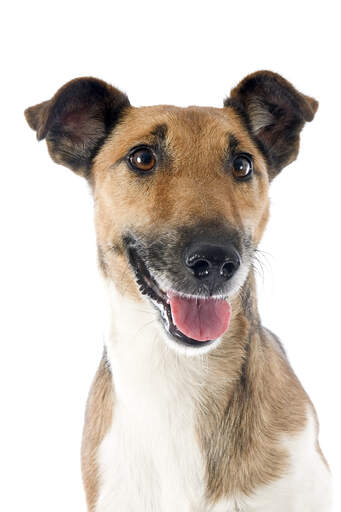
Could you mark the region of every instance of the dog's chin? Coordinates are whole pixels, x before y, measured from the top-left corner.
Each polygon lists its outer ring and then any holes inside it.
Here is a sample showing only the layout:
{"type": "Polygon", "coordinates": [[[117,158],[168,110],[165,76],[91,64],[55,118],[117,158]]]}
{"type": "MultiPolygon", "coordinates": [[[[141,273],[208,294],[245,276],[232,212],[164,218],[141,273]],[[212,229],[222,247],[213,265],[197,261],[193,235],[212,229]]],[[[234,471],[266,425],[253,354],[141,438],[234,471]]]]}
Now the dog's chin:
{"type": "Polygon", "coordinates": [[[197,356],[205,354],[212,351],[219,346],[222,340],[222,336],[214,340],[210,340],[205,342],[199,342],[195,340],[191,340],[191,343],[187,343],[180,339],[176,336],[172,335],[167,329],[167,328],[161,320],[159,328],[161,335],[166,344],[170,349],[175,351],[180,354],[188,356],[197,356]]]}
{"type": "MultiPolygon", "coordinates": [[[[130,263],[134,271],[136,281],[140,292],[153,307],[159,311],[159,325],[161,335],[168,347],[182,354],[191,355],[197,355],[204,354],[216,348],[221,342],[223,337],[223,333],[213,339],[195,339],[185,334],[175,323],[170,298],[170,290],[164,291],[158,283],[155,277],[151,274],[144,261],[135,250],[129,250],[128,253],[130,263]]],[[[214,299],[207,297],[199,297],[183,293],[175,293],[179,297],[183,297],[188,300],[215,300],[221,303],[226,301],[226,308],[230,311],[227,297],[223,298],[221,297],[214,299]]]]}

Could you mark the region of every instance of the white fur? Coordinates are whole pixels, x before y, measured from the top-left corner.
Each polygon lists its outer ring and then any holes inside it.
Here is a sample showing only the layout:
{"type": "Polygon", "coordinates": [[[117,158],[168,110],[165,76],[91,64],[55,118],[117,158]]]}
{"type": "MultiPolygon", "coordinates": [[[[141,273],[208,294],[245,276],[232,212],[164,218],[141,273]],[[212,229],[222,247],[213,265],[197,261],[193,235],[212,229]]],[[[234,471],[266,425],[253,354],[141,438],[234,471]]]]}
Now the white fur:
{"type": "Polygon", "coordinates": [[[147,301],[141,305],[117,294],[112,285],[108,284],[111,320],[106,338],[107,351],[114,378],[115,388],[115,406],[112,426],[101,444],[98,455],[99,473],[99,497],[95,512],[305,512],[329,512],[329,474],[315,449],[315,424],[311,412],[305,430],[297,436],[283,438],[283,442],[291,457],[291,467],[286,475],[270,485],[261,487],[250,497],[240,496],[231,501],[223,500],[210,507],[205,500],[204,462],[196,440],[194,398],[198,394],[206,372],[204,356],[186,357],[169,348],[162,337],[158,315],[147,301]]]}
{"type": "Polygon", "coordinates": [[[200,510],[200,505],[203,501],[203,480],[204,464],[196,441],[192,392],[200,386],[200,378],[204,370],[202,358],[186,358],[169,349],[160,336],[157,315],[148,304],[140,305],[126,298],[118,297],[112,287],[110,294],[114,311],[112,318],[116,318],[108,329],[107,348],[115,383],[115,409],[112,427],[101,445],[98,458],[100,471],[100,493],[96,512],[128,511],[165,512],[200,510]]]}

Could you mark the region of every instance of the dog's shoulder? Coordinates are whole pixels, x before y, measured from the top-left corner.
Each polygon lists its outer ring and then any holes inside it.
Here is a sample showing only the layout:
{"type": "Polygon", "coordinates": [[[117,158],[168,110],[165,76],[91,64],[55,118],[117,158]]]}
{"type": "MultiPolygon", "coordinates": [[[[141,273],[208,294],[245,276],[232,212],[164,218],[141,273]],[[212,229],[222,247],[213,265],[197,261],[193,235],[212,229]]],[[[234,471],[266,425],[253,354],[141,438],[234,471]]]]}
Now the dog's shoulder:
{"type": "Polygon", "coordinates": [[[109,430],[112,421],[113,407],[113,390],[110,366],[105,351],[91,387],[87,403],[83,435],[82,448],[82,470],[83,478],[89,510],[92,510],[98,498],[98,472],[97,456],[98,448],[109,430]]]}
{"type": "Polygon", "coordinates": [[[315,413],[309,405],[307,412],[307,420],[305,428],[296,435],[283,435],[281,441],[282,446],[289,456],[289,464],[283,476],[270,484],[261,486],[249,497],[243,500],[241,510],[248,512],[285,512],[289,510],[293,512],[307,511],[312,512],[329,512],[331,505],[330,493],[331,481],[330,472],[318,445],[317,438],[317,425],[315,413]]]}

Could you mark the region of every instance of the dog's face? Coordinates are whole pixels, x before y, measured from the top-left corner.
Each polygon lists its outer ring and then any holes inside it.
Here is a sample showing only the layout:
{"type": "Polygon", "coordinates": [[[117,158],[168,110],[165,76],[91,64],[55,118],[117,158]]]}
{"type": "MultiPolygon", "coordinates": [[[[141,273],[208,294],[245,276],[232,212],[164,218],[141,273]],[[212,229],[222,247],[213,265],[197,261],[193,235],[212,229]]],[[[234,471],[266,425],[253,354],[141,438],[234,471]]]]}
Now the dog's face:
{"type": "Polygon", "coordinates": [[[228,327],[231,315],[230,303],[243,286],[252,264],[255,250],[263,232],[268,216],[268,190],[270,179],[297,156],[300,131],[305,121],[311,121],[317,108],[316,101],[301,94],[282,78],[270,72],[259,72],[244,79],[232,92],[222,109],[197,107],[181,108],[166,106],[133,108],[124,94],[101,81],[87,78],[75,80],[63,87],[51,100],[26,110],[28,122],[37,131],[39,139],[46,137],[52,158],[89,178],[94,193],[96,227],[100,265],[105,275],[114,281],[119,292],[139,301],[145,300],[160,312],[160,326],[168,343],[178,348],[190,346],[200,352],[216,345],[228,327]]]}
{"type": "Polygon", "coordinates": [[[227,328],[230,312],[227,301],[240,289],[248,273],[254,250],[262,233],[268,213],[268,174],[264,158],[231,108],[221,109],[197,108],[152,107],[148,108],[130,109],[97,156],[93,168],[93,178],[98,244],[103,265],[107,274],[125,291],[137,297],[142,293],[161,311],[162,328],[179,343],[203,347],[220,337],[227,328]]]}

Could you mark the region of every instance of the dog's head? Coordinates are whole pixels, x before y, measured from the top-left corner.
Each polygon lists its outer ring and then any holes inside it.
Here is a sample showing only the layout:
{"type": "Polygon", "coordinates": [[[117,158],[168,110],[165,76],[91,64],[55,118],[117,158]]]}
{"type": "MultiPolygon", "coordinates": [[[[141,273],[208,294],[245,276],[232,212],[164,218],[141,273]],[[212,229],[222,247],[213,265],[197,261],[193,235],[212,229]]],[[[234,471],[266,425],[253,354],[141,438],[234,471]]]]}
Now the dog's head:
{"type": "Polygon", "coordinates": [[[160,325],[169,343],[179,347],[192,346],[200,351],[216,344],[228,327],[231,314],[230,302],[243,286],[251,267],[255,249],[262,235],[268,216],[268,184],[278,172],[297,157],[300,132],[305,122],[313,119],[318,104],[315,100],[302,94],[279,75],[264,70],[248,76],[231,91],[222,108],[160,106],[137,108],[131,106],[126,95],[104,82],[93,78],[76,79],[63,86],[52,99],[26,110],[27,122],[36,131],[39,140],[46,138],[51,158],[89,179],[94,194],[99,261],[103,273],[115,282],[117,289],[138,301],[145,300],[160,311],[160,325]]]}

